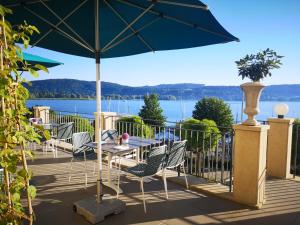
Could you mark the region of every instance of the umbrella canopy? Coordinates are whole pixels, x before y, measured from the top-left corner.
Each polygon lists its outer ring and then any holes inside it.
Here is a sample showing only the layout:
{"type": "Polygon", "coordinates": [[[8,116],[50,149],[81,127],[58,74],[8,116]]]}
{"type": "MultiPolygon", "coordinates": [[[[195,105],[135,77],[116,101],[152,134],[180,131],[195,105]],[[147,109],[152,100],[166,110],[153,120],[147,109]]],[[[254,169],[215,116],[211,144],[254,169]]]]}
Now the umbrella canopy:
{"type": "Polygon", "coordinates": [[[97,114],[95,124],[95,137],[98,142],[97,148],[98,160],[97,201],[101,200],[100,196],[102,161],[101,145],[99,140],[101,119],[100,115],[101,107],[100,58],[108,58],[126,56],[155,51],[188,48],[235,41],[239,40],[226,31],[213,16],[206,5],[197,0],[2,0],[1,4],[13,10],[14,14],[7,19],[13,24],[18,24],[26,20],[28,24],[35,25],[41,32],[41,36],[36,36],[31,39],[31,45],[37,46],[65,53],[92,58],[96,58],[96,82],[97,114]]]}
{"type": "MultiPolygon", "coordinates": [[[[54,66],[62,65],[63,63],[53,60],[46,58],[31,54],[23,52],[21,58],[25,61],[31,66],[37,65],[41,65],[47,68],[56,67],[54,66]]],[[[17,70],[21,71],[23,70],[22,67],[23,69],[22,65],[19,65],[19,69],[17,70]]]]}
{"type": "Polygon", "coordinates": [[[87,57],[94,58],[96,50],[95,31],[99,31],[100,40],[98,44],[101,51],[101,58],[107,58],[125,56],[154,51],[188,48],[228,42],[238,40],[238,39],[229,33],[221,26],[208,9],[206,5],[197,0],[103,0],[99,0],[99,24],[95,28],[95,0],[52,0],[48,1],[18,0],[1,0],[2,4],[10,8],[15,12],[9,20],[16,24],[21,23],[26,20],[28,24],[34,25],[40,30],[41,35],[32,38],[31,44],[41,47],[69,54],[87,57]]]}

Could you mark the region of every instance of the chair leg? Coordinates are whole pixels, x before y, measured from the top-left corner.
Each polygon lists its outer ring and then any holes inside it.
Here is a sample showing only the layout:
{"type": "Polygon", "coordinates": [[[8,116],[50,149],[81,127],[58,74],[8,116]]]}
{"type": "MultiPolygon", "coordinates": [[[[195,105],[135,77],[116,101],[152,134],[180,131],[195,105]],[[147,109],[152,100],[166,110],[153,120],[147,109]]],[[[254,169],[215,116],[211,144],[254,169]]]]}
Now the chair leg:
{"type": "Polygon", "coordinates": [[[144,211],[146,214],[146,205],[144,193],[143,180],[143,179],[142,177],[140,181],[141,182],[141,186],[143,201],[144,211]]]}
{"type": "MultiPolygon", "coordinates": [[[[46,148],[45,151],[43,151],[43,155],[45,153],[45,155],[47,155],[48,147],[50,145],[50,141],[48,140],[46,141],[46,148]]],[[[44,150],[44,149],[43,150],[44,150]]]]}
{"type": "Polygon", "coordinates": [[[87,166],[86,159],[84,160],[85,168],[85,190],[87,187],[87,166]]]}
{"type": "Polygon", "coordinates": [[[73,162],[73,157],[70,162],[69,175],[69,183],[71,180],[71,174],[73,167],[72,168],[73,164],[72,166],[73,162]]]}
{"type": "Polygon", "coordinates": [[[93,175],[95,175],[96,171],[96,161],[94,161],[93,165],[94,163],[93,171],[93,175]]]}
{"type": "Polygon", "coordinates": [[[58,144],[60,144],[60,141],[57,141],[56,143],[55,154],[55,158],[57,158],[58,144]]]}
{"type": "Polygon", "coordinates": [[[55,149],[56,149],[55,145],[56,143],[55,144],[56,140],[51,140],[51,144],[53,156],[55,159],[55,149]]]}
{"type": "Polygon", "coordinates": [[[120,181],[121,167],[121,158],[119,155],[119,161],[118,174],[117,189],[117,200],[119,197],[119,193],[120,181]]]}
{"type": "Polygon", "coordinates": [[[166,195],[166,199],[168,199],[168,195],[167,184],[166,176],[165,169],[163,169],[162,173],[164,185],[165,193],[166,195]]]}
{"type": "Polygon", "coordinates": [[[185,177],[186,189],[189,189],[187,178],[185,170],[184,164],[182,164],[184,176],[185,177]]]}
{"type": "Polygon", "coordinates": [[[52,143],[53,148],[52,151],[54,159],[56,155],[56,153],[55,155],[56,147],[56,143],[57,145],[56,141],[53,141],[53,145],[52,143]]]}
{"type": "Polygon", "coordinates": [[[58,140],[56,144],[55,155],[56,159],[58,156],[58,145],[60,145],[61,141],[62,140],[58,140]]]}

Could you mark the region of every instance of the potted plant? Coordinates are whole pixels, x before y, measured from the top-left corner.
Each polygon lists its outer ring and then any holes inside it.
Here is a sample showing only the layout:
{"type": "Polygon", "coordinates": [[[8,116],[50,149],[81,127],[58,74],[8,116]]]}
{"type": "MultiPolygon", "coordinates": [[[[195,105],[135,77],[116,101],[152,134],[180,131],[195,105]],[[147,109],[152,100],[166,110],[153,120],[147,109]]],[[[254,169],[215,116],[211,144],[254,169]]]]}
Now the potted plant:
{"type": "Polygon", "coordinates": [[[253,82],[248,82],[241,85],[242,90],[243,90],[246,102],[246,106],[244,109],[244,113],[248,115],[248,119],[242,123],[245,125],[255,126],[259,124],[255,119],[255,115],[259,114],[259,101],[261,93],[265,86],[261,82],[262,79],[268,76],[272,77],[271,70],[280,68],[281,62],[281,58],[284,56],[279,56],[276,52],[268,48],[265,50],[254,55],[247,55],[243,58],[236,62],[239,71],[239,76],[242,76],[242,79],[249,78],[253,82]]]}

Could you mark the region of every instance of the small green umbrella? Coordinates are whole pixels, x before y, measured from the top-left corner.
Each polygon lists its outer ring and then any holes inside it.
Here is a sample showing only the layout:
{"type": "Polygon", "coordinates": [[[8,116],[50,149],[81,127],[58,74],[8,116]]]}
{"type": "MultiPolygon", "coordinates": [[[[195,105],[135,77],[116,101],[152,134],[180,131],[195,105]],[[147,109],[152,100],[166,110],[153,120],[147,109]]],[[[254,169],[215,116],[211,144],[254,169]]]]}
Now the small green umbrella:
{"type": "MultiPolygon", "coordinates": [[[[54,67],[60,65],[64,64],[63,63],[53,60],[36,55],[31,54],[23,52],[21,56],[18,52],[17,54],[25,61],[26,61],[30,68],[36,65],[40,65],[45,67],[48,68],[54,67]]],[[[18,70],[20,71],[24,71],[23,65],[20,64],[18,70]]]]}

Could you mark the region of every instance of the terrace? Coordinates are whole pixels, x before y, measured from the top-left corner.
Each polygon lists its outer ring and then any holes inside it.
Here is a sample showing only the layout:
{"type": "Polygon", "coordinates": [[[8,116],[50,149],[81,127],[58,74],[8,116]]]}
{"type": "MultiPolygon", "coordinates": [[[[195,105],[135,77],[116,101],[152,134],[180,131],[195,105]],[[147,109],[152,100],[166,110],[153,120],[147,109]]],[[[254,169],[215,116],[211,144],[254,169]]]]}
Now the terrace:
{"type": "MultiPolygon", "coordinates": [[[[226,167],[225,159],[231,158],[232,150],[229,143],[225,141],[226,145],[222,147],[222,142],[209,154],[202,156],[205,162],[206,156],[211,160],[199,167],[195,166],[198,162],[194,157],[194,152],[187,150],[186,167],[189,172],[188,179],[190,186],[189,190],[185,189],[182,173],[179,177],[176,171],[168,171],[168,178],[169,200],[166,199],[160,173],[155,177],[146,181],[144,186],[147,205],[147,214],[143,213],[142,197],[137,179],[132,175],[122,172],[120,186],[124,192],[119,198],[126,203],[126,211],[117,215],[109,216],[101,224],[218,224],[222,223],[235,224],[290,224],[295,225],[300,224],[300,179],[296,176],[292,179],[266,179],[266,185],[264,203],[259,210],[242,204],[238,204],[233,196],[234,184],[230,165],[226,167]],[[217,159],[224,163],[220,165],[214,162],[218,156],[218,149],[225,149],[225,154],[221,154],[224,158],[217,159]],[[208,167],[210,161],[211,168],[208,167]]],[[[71,155],[70,143],[62,143],[61,148],[58,153],[58,158],[54,158],[51,153],[45,154],[39,145],[35,151],[36,159],[29,165],[35,175],[32,182],[37,187],[38,196],[34,203],[34,207],[37,218],[36,224],[89,224],[84,218],[72,211],[73,203],[81,199],[95,195],[96,185],[96,176],[93,172],[93,162],[88,162],[88,184],[85,190],[84,185],[83,165],[79,163],[74,164],[71,182],[68,180],[71,155]]],[[[135,125],[129,123],[120,125],[118,121],[119,117],[109,115],[104,117],[103,128],[118,128],[120,133],[135,125]]],[[[64,112],[58,112],[54,114],[48,114],[50,122],[59,121],[63,123],[71,121],[74,115],[64,112]]],[[[135,164],[136,153],[127,155],[121,166],[125,167],[135,164]]],[[[151,127],[157,131],[163,130],[167,133],[175,133],[171,125],[166,127],[151,127]]],[[[115,199],[116,192],[106,186],[104,192],[115,199]]],[[[85,116],[91,125],[93,123],[93,118],[85,116]]],[[[75,126],[76,129],[88,129],[83,126],[75,126]]],[[[114,170],[113,176],[116,183],[116,170],[114,170]]],[[[106,164],[103,176],[106,178],[106,164]]],[[[197,131],[187,131],[192,133],[197,131]]],[[[218,139],[223,140],[222,136],[218,139]]],[[[77,132],[82,130],[73,130],[77,132]]],[[[188,132],[184,130],[180,132],[188,132]]]]}
{"type": "MultiPolygon", "coordinates": [[[[121,188],[124,190],[124,194],[120,195],[120,199],[126,202],[126,211],[120,214],[107,217],[101,224],[220,224],[224,223],[229,224],[265,224],[280,225],[285,224],[296,225],[300,224],[300,180],[281,180],[277,179],[271,180],[267,180],[266,187],[266,201],[262,209],[258,210],[226,200],[217,197],[203,192],[198,192],[191,190],[187,190],[180,185],[169,182],[169,200],[165,199],[162,181],[158,178],[154,178],[149,182],[145,184],[145,191],[148,210],[148,214],[144,214],[143,209],[139,184],[134,177],[124,173],[121,177],[121,188]]],[[[36,159],[29,165],[35,175],[32,182],[37,186],[38,194],[37,198],[34,202],[34,207],[36,218],[36,224],[89,224],[84,218],[73,212],[73,202],[95,194],[95,182],[96,178],[93,174],[93,167],[92,162],[88,164],[89,172],[89,181],[87,189],[84,189],[82,166],[78,165],[74,167],[75,172],[73,178],[69,184],[67,170],[69,166],[71,154],[68,152],[59,151],[59,158],[55,158],[50,154],[46,155],[41,152],[41,148],[35,151],[36,159]]],[[[111,190],[106,188],[104,193],[116,194],[111,190]]],[[[189,176],[189,181],[193,178],[189,176]]]]}
{"type": "MultiPolygon", "coordinates": [[[[182,49],[239,41],[223,27],[210,12],[208,6],[199,1],[161,1],[157,0],[131,1],[126,0],[110,1],[103,0],[69,2],[63,6],[59,0],[45,1],[4,1],[0,5],[1,22],[0,31],[1,63],[1,157],[0,224],[88,224],[87,220],[93,223],[114,224],[290,224],[300,224],[300,181],[297,175],[299,168],[299,128],[292,118],[284,118],[288,111],[288,105],[282,104],[275,110],[278,118],[270,118],[262,125],[253,118],[259,113],[258,106],[259,98],[264,85],[258,81],[271,75],[270,69],[280,68],[282,56],[268,48],[254,55],[248,55],[236,62],[240,76],[253,80],[242,85],[246,103],[244,111],[249,117],[240,124],[225,123],[230,127],[217,127],[217,119],[206,120],[210,116],[222,111],[220,105],[193,124],[188,120],[175,123],[146,123],[147,118],[125,118],[115,113],[101,112],[101,98],[100,61],[105,58],[114,58],[160,51],[182,49]],[[34,107],[34,118],[27,119],[24,115],[28,113],[25,105],[29,94],[24,86],[23,71],[27,71],[34,76],[38,75],[38,70],[47,70],[39,64],[29,63],[19,55],[19,44],[26,49],[28,45],[41,47],[63,53],[95,59],[96,84],[95,93],[97,112],[93,115],[72,114],[63,112],[50,113],[49,107],[34,107]],[[32,147],[36,159],[27,163],[32,147]],[[38,27],[42,36],[33,36],[38,27]],[[167,170],[169,197],[168,196],[165,170],[167,170]],[[50,140],[42,128],[51,132],[50,140]],[[33,171],[34,177],[28,170],[28,166],[33,171]],[[35,186],[38,194],[35,200],[35,186]]],[[[161,110],[154,110],[156,104],[148,104],[156,116],[161,110]]],[[[213,66],[219,68],[223,65],[214,62],[213,66]]]]}

